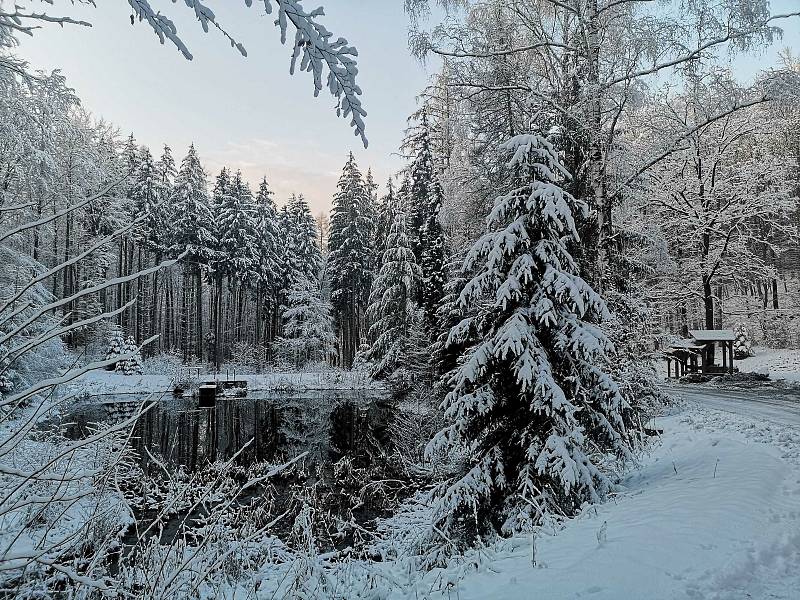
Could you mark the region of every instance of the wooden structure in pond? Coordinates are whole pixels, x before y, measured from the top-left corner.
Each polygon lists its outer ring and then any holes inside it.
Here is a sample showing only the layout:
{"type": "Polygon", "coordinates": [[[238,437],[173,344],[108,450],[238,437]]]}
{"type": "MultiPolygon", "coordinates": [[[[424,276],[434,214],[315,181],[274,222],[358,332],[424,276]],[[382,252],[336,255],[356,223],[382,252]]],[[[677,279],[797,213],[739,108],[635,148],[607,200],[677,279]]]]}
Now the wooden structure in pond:
{"type": "Polygon", "coordinates": [[[734,370],[734,357],[733,344],[737,335],[731,330],[689,330],[690,338],[678,340],[665,352],[667,363],[667,377],[679,378],[688,374],[716,375],[733,374],[734,370]],[[716,347],[721,348],[721,364],[717,364],[716,357],[716,347]]]}

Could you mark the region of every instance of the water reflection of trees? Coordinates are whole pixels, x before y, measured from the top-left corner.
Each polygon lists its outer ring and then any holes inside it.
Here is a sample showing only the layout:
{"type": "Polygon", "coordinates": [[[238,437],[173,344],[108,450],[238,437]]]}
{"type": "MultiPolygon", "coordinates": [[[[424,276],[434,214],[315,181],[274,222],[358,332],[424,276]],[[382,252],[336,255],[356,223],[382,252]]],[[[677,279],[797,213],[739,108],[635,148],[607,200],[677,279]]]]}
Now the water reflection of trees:
{"type": "MultiPolygon", "coordinates": [[[[361,468],[369,466],[385,454],[388,445],[387,424],[391,418],[391,407],[363,396],[355,397],[338,394],[317,393],[302,396],[277,394],[265,398],[221,399],[212,408],[200,408],[196,401],[179,399],[145,403],[145,408],[132,433],[131,442],[147,472],[153,474],[165,465],[194,472],[206,465],[236,457],[235,464],[242,466],[258,463],[271,463],[285,461],[305,452],[308,465],[326,465],[347,457],[361,468]]],[[[73,423],[66,428],[68,437],[76,438],[85,437],[95,422],[119,422],[135,413],[142,406],[142,400],[81,405],[68,418],[73,423]]]]}
{"type": "MultiPolygon", "coordinates": [[[[151,405],[135,426],[131,441],[140,458],[141,477],[122,487],[141,519],[161,521],[162,540],[205,535],[203,524],[220,509],[228,526],[237,528],[258,513],[266,522],[279,518],[276,530],[291,536],[293,519],[306,510],[318,515],[311,525],[320,547],[336,548],[361,544],[375,518],[384,515],[408,493],[410,481],[398,470],[389,431],[396,409],[392,403],[361,396],[321,393],[312,395],[273,395],[269,397],[221,400],[213,408],[199,408],[196,402],[176,399],[151,405]],[[262,476],[274,466],[304,454],[304,458],[277,476],[241,494],[236,490],[246,482],[262,476]]],[[[87,407],[78,415],[83,421],[112,420],[126,411],[117,405],[87,407]]]]}

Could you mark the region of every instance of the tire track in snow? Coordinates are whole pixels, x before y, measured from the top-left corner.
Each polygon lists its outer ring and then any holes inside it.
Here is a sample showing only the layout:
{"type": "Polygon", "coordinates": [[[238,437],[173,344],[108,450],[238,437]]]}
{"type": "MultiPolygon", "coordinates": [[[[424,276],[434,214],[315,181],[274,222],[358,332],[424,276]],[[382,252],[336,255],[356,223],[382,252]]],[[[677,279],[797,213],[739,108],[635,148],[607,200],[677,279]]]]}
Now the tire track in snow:
{"type": "Polygon", "coordinates": [[[664,388],[666,392],[689,403],[742,416],[752,416],[779,425],[800,428],[800,395],[787,391],[755,387],[751,390],[714,388],[695,384],[665,384],[664,388]]]}

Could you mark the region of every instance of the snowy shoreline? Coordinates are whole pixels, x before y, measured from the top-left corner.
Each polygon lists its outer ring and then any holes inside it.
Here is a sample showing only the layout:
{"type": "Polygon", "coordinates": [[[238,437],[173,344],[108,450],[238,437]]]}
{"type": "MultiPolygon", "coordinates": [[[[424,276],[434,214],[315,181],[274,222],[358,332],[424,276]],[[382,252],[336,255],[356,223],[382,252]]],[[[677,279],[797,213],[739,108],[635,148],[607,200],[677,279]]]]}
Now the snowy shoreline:
{"type": "MultiPolygon", "coordinates": [[[[384,392],[388,390],[385,386],[362,373],[331,371],[301,373],[285,372],[275,372],[259,374],[247,373],[236,373],[236,379],[248,381],[248,392],[275,391],[367,391],[384,392]]],[[[126,395],[141,394],[172,394],[175,384],[175,376],[150,374],[136,375],[124,375],[119,373],[106,371],[92,371],[66,388],[68,393],[79,393],[91,396],[126,395]]],[[[196,381],[226,381],[225,375],[215,374],[201,374],[196,381]]]]}

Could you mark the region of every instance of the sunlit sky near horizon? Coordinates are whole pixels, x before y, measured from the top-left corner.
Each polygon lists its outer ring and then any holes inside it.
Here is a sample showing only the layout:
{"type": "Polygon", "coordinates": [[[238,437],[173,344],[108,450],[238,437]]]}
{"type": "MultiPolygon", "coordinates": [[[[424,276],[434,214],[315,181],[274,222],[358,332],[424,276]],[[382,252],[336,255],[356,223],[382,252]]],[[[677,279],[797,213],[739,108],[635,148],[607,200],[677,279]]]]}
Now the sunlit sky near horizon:
{"type": "MultiPolygon", "coordinates": [[[[133,132],[138,142],[148,145],[157,157],[164,142],[171,146],[178,162],[193,141],[211,178],[224,165],[241,170],[254,185],[265,173],[280,205],[293,193],[304,193],[315,212],[328,211],[341,168],[352,149],[364,173],[371,166],[377,183],[383,183],[403,165],[397,153],[408,115],[417,108],[417,96],[425,85],[436,64],[422,65],[407,50],[407,22],[402,0],[318,0],[327,10],[322,22],[337,36],[344,36],[359,49],[360,82],[370,145],[366,151],[345,120],[335,117],[333,98],[325,90],[315,99],[310,73],[288,74],[290,48],[280,45],[279,33],[261,7],[246,8],[243,1],[207,1],[223,25],[247,48],[248,58],[242,58],[214,29],[206,35],[182,3],[151,2],[174,19],[180,34],[195,58],[188,62],[171,44],[161,45],[145,23],[130,24],[128,3],[120,0],[97,4],[98,8],[77,6],[69,13],[92,22],[93,28],[48,26],[33,37],[22,39],[17,54],[29,61],[33,68],[61,69],[87,109],[118,126],[122,136],[133,132]]],[[[778,62],[778,51],[787,46],[800,53],[800,19],[783,22],[785,38],[756,56],[738,57],[732,66],[742,80],[778,62]]],[[[798,9],[800,0],[772,0],[774,14],[798,9]]]]}

